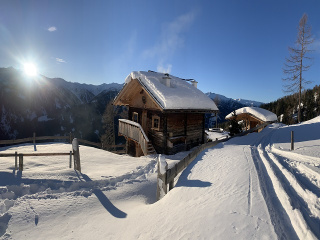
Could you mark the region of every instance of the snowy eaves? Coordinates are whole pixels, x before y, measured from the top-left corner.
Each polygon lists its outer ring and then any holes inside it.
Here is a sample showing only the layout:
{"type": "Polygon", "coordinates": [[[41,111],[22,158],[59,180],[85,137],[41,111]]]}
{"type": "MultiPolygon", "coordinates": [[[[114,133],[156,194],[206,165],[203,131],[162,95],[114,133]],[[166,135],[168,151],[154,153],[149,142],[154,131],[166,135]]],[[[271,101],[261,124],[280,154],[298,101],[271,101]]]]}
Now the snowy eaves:
{"type": "Polygon", "coordinates": [[[136,79],[140,82],[159,104],[164,110],[188,109],[191,110],[202,110],[217,111],[218,109],[214,102],[207,96],[201,91],[185,80],[171,75],[167,76],[163,73],[153,72],[135,71],[130,73],[127,77],[125,81],[126,84],[130,82],[132,79],[136,79]],[[169,81],[167,80],[169,77],[169,81]]]}
{"type": "MultiPolygon", "coordinates": [[[[272,122],[277,121],[277,117],[276,114],[264,109],[256,107],[244,107],[239,109],[238,109],[235,111],[237,116],[238,115],[248,113],[265,122],[272,122]]],[[[234,113],[229,113],[225,118],[225,119],[229,119],[232,118],[233,114],[234,113]]]]}

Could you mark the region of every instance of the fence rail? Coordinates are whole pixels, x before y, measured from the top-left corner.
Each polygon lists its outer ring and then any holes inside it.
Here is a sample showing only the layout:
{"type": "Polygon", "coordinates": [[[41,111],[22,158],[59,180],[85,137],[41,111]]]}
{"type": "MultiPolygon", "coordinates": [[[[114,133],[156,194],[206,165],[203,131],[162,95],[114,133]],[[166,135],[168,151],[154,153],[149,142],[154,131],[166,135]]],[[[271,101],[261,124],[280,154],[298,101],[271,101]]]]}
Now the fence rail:
{"type": "Polygon", "coordinates": [[[69,140],[70,144],[72,140],[72,136],[71,134],[68,136],[38,136],[38,138],[34,132],[33,137],[19,139],[5,140],[0,140],[0,145],[8,145],[22,143],[32,142],[35,143],[36,141],[43,140],[69,140]]]}
{"type": "Polygon", "coordinates": [[[65,153],[59,152],[61,153],[17,153],[19,152],[11,153],[0,153],[0,157],[15,157],[15,170],[17,170],[18,168],[18,159],[19,157],[19,171],[23,171],[23,157],[26,156],[70,156],[69,164],[69,168],[71,168],[72,162],[72,156],[74,156],[74,169],[79,171],[80,173],[81,171],[80,157],[79,148],[79,143],[77,139],[75,137],[72,142],[72,151],[68,152],[69,153],[63,152],[65,153]]]}
{"type": "MultiPolygon", "coordinates": [[[[21,143],[33,142],[34,145],[37,142],[35,141],[52,140],[66,140],[70,142],[68,143],[71,143],[73,138],[72,133],[69,133],[69,136],[36,136],[36,133],[33,133],[33,137],[19,139],[7,140],[0,140],[0,145],[9,145],[21,143]]],[[[86,140],[82,139],[78,139],[79,143],[85,144],[93,146],[100,148],[102,148],[102,144],[100,143],[93,142],[86,140]]],[[[124,145],[120,145],[118,146],[122,146],[124,145]]],[[[108,146],[105,147],[109,147],[109,144],[108,146]]],[[[113,144],[112,147],[114,147],[113,144]]],[[[117,146],[119,145],[114,145],[117,146]]]]}
{"type": "MultiPolygon", "coordinates": [[[[19,139],[7,140],[0,140],[0,145],[9,145],[18,144],[22,143],[33,142],[34,145],[36,145],[36,141],[51,140],[65,140],[71,143],[73,138],[72,133],[69,133],[69,136],[36,136],[36,133],[33,133],[33,137],[19,139]]],[[[126,145],[125,144],[117,145],[104,145],[101,143],[93,142],[86,140],[82,139],[78,139],[79,144],[83,144],[96,147],[101,149],[110,150],[112,152],[118,154],[122,154],[127,153],[125,149],[126,145]],[[114,149],[112,150],[109,149],[114,149]]]]}

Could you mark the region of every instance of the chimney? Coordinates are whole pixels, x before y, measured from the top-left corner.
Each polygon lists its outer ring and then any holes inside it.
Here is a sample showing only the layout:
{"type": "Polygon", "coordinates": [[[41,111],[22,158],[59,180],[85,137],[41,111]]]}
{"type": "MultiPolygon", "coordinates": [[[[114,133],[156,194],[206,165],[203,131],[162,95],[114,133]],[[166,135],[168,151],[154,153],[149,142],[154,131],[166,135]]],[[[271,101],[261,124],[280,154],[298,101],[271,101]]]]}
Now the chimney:
{"type": "Polygon", "coordinates": [[[172,78],[170,78],[168,73],[163,74],[166,76],[162,77],[164,80],[164,85],[168,87],[170,87],[171,80],[170,79],[172,78]]]}
{"type": "Polygon", "coordinates": [[[191,82],[193,86],[193,87],[197,88],[197,84],[198,82],[196,80],[192,79],[191,82]]]}

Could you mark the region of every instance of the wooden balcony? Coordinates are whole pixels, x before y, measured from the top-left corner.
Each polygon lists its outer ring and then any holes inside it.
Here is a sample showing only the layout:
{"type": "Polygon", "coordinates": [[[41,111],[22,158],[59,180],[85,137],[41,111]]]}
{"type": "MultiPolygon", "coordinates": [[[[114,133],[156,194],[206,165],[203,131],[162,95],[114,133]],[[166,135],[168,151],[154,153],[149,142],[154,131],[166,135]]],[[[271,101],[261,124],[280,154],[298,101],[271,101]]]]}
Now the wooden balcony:
{"type": "Polygon", "coordinates": [[[144,155],[148,155],[151,151],[150,150],[150,146],[151,144],[147,136],[139,123],[125,119],[119,119],[119,134],[136,142],[140,145],[144,155]]]}

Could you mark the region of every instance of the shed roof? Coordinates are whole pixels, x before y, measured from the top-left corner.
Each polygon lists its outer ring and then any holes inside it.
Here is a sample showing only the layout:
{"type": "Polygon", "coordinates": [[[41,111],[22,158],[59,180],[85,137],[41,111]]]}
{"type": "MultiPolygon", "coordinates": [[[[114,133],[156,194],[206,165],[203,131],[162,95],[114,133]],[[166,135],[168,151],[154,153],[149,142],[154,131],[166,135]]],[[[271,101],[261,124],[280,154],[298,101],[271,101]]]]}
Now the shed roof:
{"type": "MultiPolygon", "coordinates": [[[[261,120],[265,122],[272,122],[277,121],[277,115],[265,109],[260,108],[256,107],[244,107],[239,109],[238,109],[234,112],[236,112],[236,115],[247,114],[245,113],[250,114],[261,120]]],[[[227,119],[231,119],[233,117],[233,113],[229,113],[225,118],[227,119]]]]}
{"type": "Polygon", "coordinates": [[[148,92],[154,99],[159,105],[162,109],[167,110],[176,110],[180,109],[195,110],[202,110],[217,111],[218,109],[215,103],[207,96],[201,91],[185,80],[171,75],[151,71],[147,72],[143,71],[135,71],[130,73],[127,77],[125,81],[126,86],[132,79],[137,79],[140,83],[148,92]]]}

